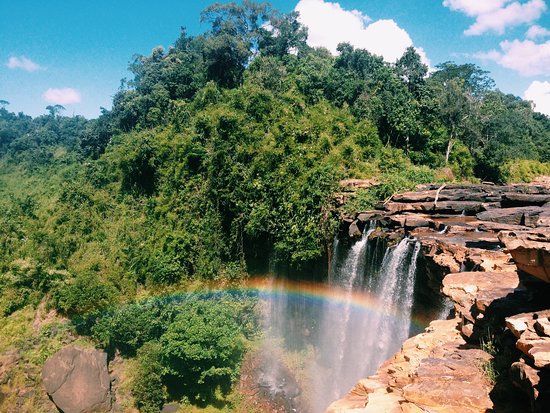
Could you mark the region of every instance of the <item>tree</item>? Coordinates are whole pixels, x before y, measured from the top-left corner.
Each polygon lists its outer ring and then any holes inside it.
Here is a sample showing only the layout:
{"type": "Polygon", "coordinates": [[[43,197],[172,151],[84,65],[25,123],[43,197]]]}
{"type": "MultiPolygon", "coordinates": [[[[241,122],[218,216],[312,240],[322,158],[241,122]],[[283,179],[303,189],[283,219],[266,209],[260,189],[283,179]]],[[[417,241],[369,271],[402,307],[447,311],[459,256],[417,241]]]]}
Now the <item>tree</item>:
{"type": "Polygon", "coordinates": [[[231,88],[240,84],[245,67],[258,44],[259,27],[269,20],[270,6],[266,3],[257,4],[247,0],[240,5],[233,3],[224,4],[215,3],[205,9],[201,14],[201,22],[208,22],[211,26],[210,35],[205,37],[205,46],[204,50],[207,69],[208,79],[216,81],[220,86],[231,88]]]}
{"type": "Polygon", "coordinates": [[[282,57],[286,56],[290,52],[299,53],[307,48],[306,39],[307,41],[307,28],[298,21],[298,12],[292,12],[288,14],[273,12],[269,17],[269,22],[267,26],[258,28],[259,36],[258,47],[260,52],[265,55],[271,56],[282,57]]]}
{"type": "Polygon", "coordinates": [[[52,118],[59,114],[61,111],[65,111],[66,110],[64,106],[57,104],[55,105],[50,105],[46,107],[46,110],[48,110],[49,114],[52,118]]]}
{"type": "Polygon", "coordinates": [[[440,118],[447,129],[448,133],[448,140],[445,155],[445,164],[448,164],[450,155],[456,139],[463,137],[473,132],[470,127],[475,116],[474,112],[476,101],[465,86],[464,80],[460,78],[452,78],[441,83],[435,85],[437,95],[438,113],[440,118]]]}
{"type": "Polygon", "coordinates": [[[232,383],[238,376],[240,362],[245,349],[241,330],[232,313],[231,308],[222,302],[201,299],[187,301],[182,304],[181,311],[170,325],[160,340],[162,364],[166,367],[168,374],[178,377],[183,386],[186,395],[196,402],[207,402],[213,398],[215,391],[219,388],[225,395],[229,391],[232,383]]]}
{"type": "Polygon", "coordinates": [[[436,66],[438,70],[432,74],[431,79],[442,84],[452,79],[460,79],[464,82],[464,86],[474,97],[481,97],[495,87],[495,84],[493,79],[489,77],[489,72],[481,69],[476,64],[466,64],[458,65],[453,62],[448,61],[436,66]]]}
{"type": "Polygon", "coordinates": [[[143,413],[159,413],[168,396],[166,388],[163,381],[164,368],[160,361],[162,350],[158,342],[151,341],[145,344],[138,352],[137,363],[131,383],[132,389],[132,393],[135,399],[139,411],[143,413]]]}
{"type": "Polygon", "coordinates": [[[421,58],[414,47],[410,46],[406,50],[402,57],[396,61],[396,68],[399,75],[406,83],[410,92],[416,95],[418,94],[420,89],[424,83],[425,78],[428,72],[428,68],[421,60],[421,58]]]}
{"type": "Polygon", "coordinates": [[[0,109],[6,109],[4,108],[10,104],[10,102],[5,100],[0,100],[0,109]]]}

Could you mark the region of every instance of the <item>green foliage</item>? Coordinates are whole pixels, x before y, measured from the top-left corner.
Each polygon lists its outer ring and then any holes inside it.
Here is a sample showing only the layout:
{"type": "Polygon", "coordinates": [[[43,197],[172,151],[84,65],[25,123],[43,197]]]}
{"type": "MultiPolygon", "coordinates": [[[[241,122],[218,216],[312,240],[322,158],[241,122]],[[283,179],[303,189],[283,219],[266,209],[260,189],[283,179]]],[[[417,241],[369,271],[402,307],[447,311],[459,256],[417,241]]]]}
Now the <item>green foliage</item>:
{"type": "Polygon", "coordinates": [[[238,375],[240,364],[247,340],[257,336],[259,323],[255,296],[245,293],[232,293],[215,292],[208,293],[182,294],[121,305],[106,311],[98,311],[76,321],[77,330],[83,334],[90,334],[96,343],[113,353],[117,350],[130,357],[137,354],[136,371],[133,381],[133,393],[139,408],[143,411],[157,411],[170,392],[170,397],[182,398],[202,405],[215,399],[218,393],[227,394],[238,375]],[[177,377],[177,386],[172,385],[177,377]]]}
{"type": "Polygon", "coordinates": [[[207,402],[213,398],[215,390],[219,387],[224,394],[229,391],[232,383],[238,376],[240,361],[244,352],[244,343],[240,329],[229,308],[221,303],[198,300],[183,303],[179,313],[160,339],[163,363],[167,366],[169,374],[179,377],[178,383],[184,387],[186,394],[192,397],[195,402],[207,402]]]}
{"type": "Polygon", "coordinates": [[[90,329],[90,333],[100,346],[111,351],[117,349],[124,354],[133,355],[147,342],[158,339],[166,328],[166,325],[170,322],[170,318],[166,319],[164,309],[156,302],[150,302],[130,304],[117,307],[116,309],[103,313],[96,318],[92,316],[95,322],[90,329]]]}
{"type": "Polygon", "coordinates": [[[93,273],[85,273],[77,276],[73,279],[69,279],[55,288],[52,293],[52,301],[55,308],[64,313],[70,315],[78,315],[85,314],[107,307],[115,301],[117,293],[115,289],[111,284],[103,282],[99,279],[98,275],[93,273]]]}
{"type": "Polygon", "coordinates": [[[542,176],[550,176],[550,162],[542,162],[530,160],[516,160],[514,161],[510,161],[503,165],[499,168],[500,175],[505,182],[514,183],[524,182],[528,183],[533,181],[536,178],[542,176]]]}
{"type": "Polygon", "coordinates": [[[136,362],[136,367],[133,373],[133,377],[131,385],[133,395],[140,413],[159,413],[168,396],[165,384],[163,382],[164,367],[161,362],[162,350],[161,345],[157,342],[152,341],[145,344],[139,349],[136,362]]]}
{"type": "Polygon", "coordinates": [[[172,48],[154,48],[148,56],[134,55],[129,68],[133,77],[114,95],[112,111],[104,109],[97,120],[62,116],[62,107],[50,106],[49,114],[33,118],[7,111],[8,102],[0,101],[0,310],[4,316],[35,305],[46,297],[56,309],[84,323],[80,326],[102,346],[138,357],[143,379],[134,389],[142,411],[156,411],[166,396],[163,389],[171,376],[187,379],[185,399],[200,401],[213,397],[209,385],[227,391],[237,371],[244,338],[252,335],[256,324],[248,306],[237,300],[218,303],[193,301],[178,306],[137,303],[112,308],[118,302],[133,302],[137,295],[172,291],[199,280],[235,281],[245,276],[249,262],[270,256],[297,268],[323,257],[336,229],[335,198],[341,178],[375,178],[380,184],[358,193],[345,207],[350,212],[372,208],[398,191],[414,189],[417,184],[442,180],[529,181],[540,174],[550,174],[550,119],[519,98],[497,91],[487,72],[472,64],[444,63],[428,74],[417,52],[410,47],[394,64],[345,43],[338,46],[339,56],[306,46],[307,29],[299,23],[297,13],[280,13],[267,4],[247,1],[210,5],[201,16],[209,31],[190,37],[183,28],[172,48]],[[166,343],[167,353],[158,348],[157,342],[166,343]],[[216,341],[226,333],[229,340],[216,341]]]}

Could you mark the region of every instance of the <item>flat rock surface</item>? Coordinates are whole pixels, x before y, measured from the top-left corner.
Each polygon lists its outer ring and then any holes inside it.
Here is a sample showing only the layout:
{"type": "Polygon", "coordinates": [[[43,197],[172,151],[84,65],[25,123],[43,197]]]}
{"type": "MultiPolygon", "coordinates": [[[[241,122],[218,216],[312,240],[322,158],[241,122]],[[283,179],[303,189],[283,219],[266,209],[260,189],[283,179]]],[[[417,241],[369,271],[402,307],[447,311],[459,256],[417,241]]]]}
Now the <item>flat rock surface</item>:
{"type": "Polygon", "coordinates": [[[59,409],[65,413],[80,413],[103,412],[109,411],[111,406],[110,379],[107,367],[107,354],[94,349],[82,349],[71,345],[64,348],[56,353],[45,362],[42,372],[43,383],[48,394],[59,409]]]}
{"type": "Polygon", "coordinates": [[[505,208],[497,209],[491,209],[487,211],[481,212],[476,215],[480,221],[489,221],[503,224],[520,225],[530,226],[535,227],[541,213],[545,210],[543,207],[535,206],[526,206],[524,207],[505,208]]]}

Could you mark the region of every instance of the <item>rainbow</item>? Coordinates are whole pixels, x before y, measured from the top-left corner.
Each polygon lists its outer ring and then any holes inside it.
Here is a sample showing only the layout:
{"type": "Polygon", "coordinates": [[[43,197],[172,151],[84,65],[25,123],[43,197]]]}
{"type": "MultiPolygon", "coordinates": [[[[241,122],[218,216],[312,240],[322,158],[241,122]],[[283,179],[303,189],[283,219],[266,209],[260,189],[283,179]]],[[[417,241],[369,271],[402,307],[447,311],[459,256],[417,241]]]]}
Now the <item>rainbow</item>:
{"type": "MultiPolygon", "coordinates": [[[[243,296],[247,295],[264,299],[299,300],[309,302],[313,305],[319,306],[325,304],[343,308],[350,306],[353,310],[368,313],[382,314],[394,318],[401,318],[401,312],[397,307],[392,308],[379,300],[373,294],[362,291],[350,291],[325,283],[306,281],[299,281],[270,277],[255,277],[233,284],[218,282],[212,282],[190,291],[175,293],[162,297],[170,301],[184,300],[188,297],[199,296],[206,298],[215,298],[224,294],[243,296]]],[[[430,320],[420,317],[413,317],[411,321],[412,327],[418,331],[422,330],[426,327],[430,320]]]]}

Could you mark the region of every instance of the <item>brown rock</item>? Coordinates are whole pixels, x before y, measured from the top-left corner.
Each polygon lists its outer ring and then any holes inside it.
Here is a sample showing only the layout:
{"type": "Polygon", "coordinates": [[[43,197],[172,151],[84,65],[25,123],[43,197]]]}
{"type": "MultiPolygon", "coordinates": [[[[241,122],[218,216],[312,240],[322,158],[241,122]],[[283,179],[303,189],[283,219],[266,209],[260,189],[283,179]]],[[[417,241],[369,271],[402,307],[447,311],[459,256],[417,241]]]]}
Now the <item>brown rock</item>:
{"type": "Polygon", "coordinates": [[[349,237],[354,238],[359,238],[362,236],[362,232],[359,228],[358,223],[360,221],[356,220],[351,223],[348,231],[349,237]]]}
{"type": "Polygon", "coordinates": [[[505,231],[500,233],[499,237],[509,251],[519,269],[544,281],[550,282],[550,228],[539,228],[535,231],[515,231],[511,232],[505,231]]]}
{"type": "Polygon", "coordinates": [[[449,354],[444,358],[432,358],[423,360],[421,365],[417,371],[413,384],[403,387],[403,394],[406,400],[413,403],[426,411],[435,412],[484,412],[493,407],[489,394],[492,386],[484,378],[478,367],[488,358],[487,354],[479,350],[456,350],[456,352],[449,354]]]}
{"type": "Polygon", "coordinates": [[[550,337],[550,320],[547,318],[538,318],[534,325],[535,329],[539,334],[544,335],[550,337]]]}
{"type": "Polygon", "coordinates": [[[550,228],[538,228],[536,233],[532,232],[516,233],[515,241],[512,236],[512,233],[508,233],[508,237],[503,240],[520,268],[533,275],[546,281],[550,281],[550,228]]]}
{"type": "Polygon", "coordinates": [[[43,367],[42,374],[44,385],[48,394],[59,409],[65,413],[84,413],[109,411],[111,406],[110,381],[107,365],[107,354],[93,349],[82,349],[71,345],[60,350],[46,361],[43,367]]]}
{"type": "Polygon", "coordinates": [[[512,363],[510,370],[510,374],[513,384],[518,387],[533,401],[537,399],[539,393],[537,387],[540,381],[539,371],[533,368],[522,361],[512,363]]]}
{"type": "Polygon", "coordinates": [[[541,207],[535,206],[530,206],[526,207],[507,208],[497,209],[492,209],[487,211],[481,212],[476,215],[480,221],[489,221],[503,224],[535,226],[539,218],[539,215],[545,210],[541,207]]]}
{"type": "Polygon", "coordinates": [[[541,318],[544,319],[548,319],[550,316],[550,310],[541,311],[529,313],[523,313],[512,316],[505,319],[506,325],[515,336],[517,339],[528,329],[534,332],[535,328],[534,326],[537,320],[541,318]]]}
{"type": "Polygon", "coordinates": [[[488,394],[492,387],[483,378],[483,373],[480,366],[491,357],[481,350],[468,348],[458,329],[460,319],[440,320],[432,322],[425,332],[409,339],[403,345],[401,351],[381,366],[376,375],[372,376],[367,380],[362,381],[361,394],[368,393],[368,403],[364,406],[365,397],[357,399],[351,394],[332,404],[326,413],[378,413],[387,412],[404,413],[418,413],[423,411],[438,412],[483,412],[493,406],[488,394]]]}
{"type": "Polygon", "coordinates": [[[546,203],[550,202],[550,194],[540,194],[518,193],[504,193],[502,196],[502,201],[503,207],[507,205],[512,206],[534,206],[532,205],[541,206],[546,203]]]}
{"type": "Polygon", "coordinates": [[[369,179],[365,180],[359,179],[346,179],[348,180],[344,180],[340,181],[340,186],[348,190],[353,190],[361,188],[363,189],[370,188],[370,187],[378,184],[378,181],[374,179],[369,179]]]}
{"type": "Polygon", "coordinates": [[[449,297],[455,304],[455,309],[471,322],[475,323],[477,314],[485,312],[487,308],[494,300],[502,298],[513,292],[519,285],[519,279],[517,273],[513,272],[463,272],[461,273],[450,274],[443,279],[443,293],[449,297]]]}
{"type": "Polygon", "coordinates": [[[434,225],[434,221],[424,215],[416,215],[416,214],[412,216],[407,216],[405,222],[405,227],[410,228],[426,227],[430,227],[434,225]]]}
{"type": "Polygon", "coordinates": [[[442,213],[460,213],[464,212],[469,213],[476,213],[484,210],[481,202],[469,201],[443,201],[436,204],[433,202],[405,203],[393,202],[389,202],[384,205],[385,210],[393,214],[400,212],[431,211],[434,211],[442,213]]]}

